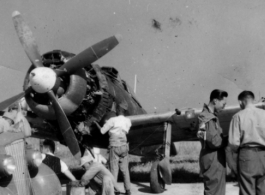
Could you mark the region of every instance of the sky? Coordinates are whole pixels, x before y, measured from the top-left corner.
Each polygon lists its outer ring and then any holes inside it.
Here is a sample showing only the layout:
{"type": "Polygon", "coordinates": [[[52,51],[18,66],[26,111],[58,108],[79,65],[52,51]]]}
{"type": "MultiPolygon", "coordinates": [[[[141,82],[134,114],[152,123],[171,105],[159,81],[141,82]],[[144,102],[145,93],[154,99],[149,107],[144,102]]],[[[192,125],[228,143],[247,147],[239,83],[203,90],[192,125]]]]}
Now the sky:
{"type": "Polygon", "coordinates": [[[19,41],[14,29],[11,16],[13,11],[18,10],[30,26],[35,36],[42,54],[51,50],[58,49],[78,53],[97,42],[118,33],[124,37],[121,43],[112,51],[97,61],[100,66],[114,66],[119,72],[121,77],[134,88],[134,79],[137,74],[137,89],[136,94],[142,105],[149,113],[171,111],[177,108],[201,108],[203,104],[208,102],[210,92],[217,88],[225,90],[229,93],[228,105],[237,105],[237,96],[243,90],[252,90],[258,99],[265,95],[264,81],[265,66],[265,1],[261,0],[195,0],[97,0],[6,0],[0,2],[0,88],[2,92],[0,96],[1,101],[22,91],[22,86],[25,75],[30,63],[19,41]]]}

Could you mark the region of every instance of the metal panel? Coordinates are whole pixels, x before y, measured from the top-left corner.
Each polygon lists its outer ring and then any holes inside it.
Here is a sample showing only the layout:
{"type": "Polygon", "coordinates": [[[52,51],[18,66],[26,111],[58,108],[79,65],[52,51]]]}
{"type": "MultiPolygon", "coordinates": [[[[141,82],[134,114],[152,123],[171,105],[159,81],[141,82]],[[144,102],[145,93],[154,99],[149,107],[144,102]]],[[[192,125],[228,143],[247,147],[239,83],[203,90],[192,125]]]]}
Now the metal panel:
{"type": "Polygon", "coordinates": [[[18,140],[9,145],[5,147],[6,153],[12,156],[15,160],[17,167],[15,172],[13,175],[13,179],[17,187],[18,195],[29,195],[29,175],[25,158],[25,144],[24,140],[20,139],[22,140],[18,140]]]}

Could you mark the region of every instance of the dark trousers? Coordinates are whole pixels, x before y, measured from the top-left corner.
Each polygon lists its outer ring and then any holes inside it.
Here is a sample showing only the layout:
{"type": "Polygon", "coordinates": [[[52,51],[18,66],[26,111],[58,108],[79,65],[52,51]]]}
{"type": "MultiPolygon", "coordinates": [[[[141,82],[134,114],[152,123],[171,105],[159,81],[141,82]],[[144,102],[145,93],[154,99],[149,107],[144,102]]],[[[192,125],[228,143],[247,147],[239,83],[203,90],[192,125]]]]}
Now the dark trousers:
{"type": "Polygon", "coordinates": [[[254,148],[241,148],[239,154],[239,179],[240,195],[264,195],[265,193],[265,151],[264,149],[254,148]]]}
{"type": "Polygon", "coordinates": [[[225,195],[226,177],[226,168],[221,166],[218,166],[220,167],[213,168],[210,170],[209,170],[203,174],[204,190],[204,195],[225,195]]]}
{"type": "Polygon", "coordinates": [[[124,182],[124,187],[126,191],[130,190],[130,178],[128,164],[128,150],[129,152],[128,144],[121,146],[111,146],[110,149],[110,170],[114,177],[116,181],[117,181],[119,170],[121,170],[124,182]]]}
{"type": "Polygon", "coordinates": [[[226,179],[225,155],[225,153],[224,149],[214,150],[212,150],[208,148],[202,150],[200,156],[200,161],[201,175],[203,176],[204,190],[204,195],[225,195],[226,179]]]}

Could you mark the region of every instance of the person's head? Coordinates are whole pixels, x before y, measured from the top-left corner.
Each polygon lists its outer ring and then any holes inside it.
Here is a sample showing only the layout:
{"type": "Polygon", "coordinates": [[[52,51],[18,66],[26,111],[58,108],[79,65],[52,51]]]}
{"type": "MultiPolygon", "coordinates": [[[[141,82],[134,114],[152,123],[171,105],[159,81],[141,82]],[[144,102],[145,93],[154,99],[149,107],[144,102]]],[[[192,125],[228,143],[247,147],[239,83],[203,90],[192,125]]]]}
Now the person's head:
{"type": "Polygon", "coordinates": [[[217,113],[224,109],[225,107],[228,95],[229,94],[225,91],[217,89],[216,89],[212,91],[210,95],[210,102],[212,105],[214,109],[214,112],[218,112],[217,113]]]}
{"type": "Polygon", "coordinates": [[[107,113],[104,117],[102,121],[105,123],[111,118],[116,117],[117,116],[115,112],[111,111],[107,113]]]}
{"type": "Polygon", "coordinates": [[[17,111],[15,110],[11,110],[9,111],[8,111],[3,114],[3,118],[7,121],[8,121],[9,124],[12,125],[15,123],[15,120],[17,116],[17,111]]]}
{"type": "Polygon", "coordinates": [[[243,109],[248,105],[251,104],[253,104],[255,97],[253,92],[249,91],[245,91],[241,92],[238,96],[238,99],[240,107],[243,109]]]}
{"type": "Polygon", "coordinates": [[[119,107],[118,109],[117,107],[117,116],[122,115],[124,115],[125,110],[123,108],[119,107]]]}
{"type": "Polygon", "coordinates": [[[91,155],[86,155],[81,158],[81,162],[80,166],[87,170],[88,168],[89,170],[89,166],[93,163],[93,159],[91,155]]]}
{"type": "Polygon", "coordinates": [[[8,107],[8,111],[17,110],[18,110],[18,103],[16,103],[8,107]]]}
{"type": "Polygon", "coordinates": [[[106,115],[107,121],[109,119],[117,116],[115,112],[111,111],[106,115]]]}
{"type": "Polygon", "coordinates": [[[128,108],[128,103],[125,101],[123,101],[123,102],[119,104],[116,110],[117,110],[117,114],[118,116],[121,115],[125,116],[126,112],[126,111],[128,108]]]}
{"type": "Polygon", "coordinates": [[[54,153],[55,151],[55,142],[51,140],[47,139],[45,139],[42,144],[41,148],[41,152],[43,153],[47,153],[49,152],[54,153]]]}

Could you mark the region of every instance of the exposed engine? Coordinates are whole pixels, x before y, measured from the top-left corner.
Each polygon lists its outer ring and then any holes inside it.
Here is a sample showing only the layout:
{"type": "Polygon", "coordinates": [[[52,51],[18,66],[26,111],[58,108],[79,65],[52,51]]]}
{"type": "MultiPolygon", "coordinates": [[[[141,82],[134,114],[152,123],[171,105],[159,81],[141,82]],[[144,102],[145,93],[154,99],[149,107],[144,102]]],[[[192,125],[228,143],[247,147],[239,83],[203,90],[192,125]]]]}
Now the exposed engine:
{"type": "MultiPolygon", "coordinates": [[[[92,121],[99,121],[102,117],[95,118],[93,114],[103,96],[107,94],[100,89],[99,82],[95,69],[90,65],[85,68],[86,91],[85,96],[80,104],[74,112],[67,116],[70,122],[72,127],[76,130],[76,128],[81,122],[85,121],[85,126],[89,127],[92,125],[92,121]]],[[[44,66],[49,67],[55,70],[61,66],[75,55],[64,51],[56,50],[50,52],[46,53],[42,56],[44,66]]],[[[67,75],[61,78],[61,81],[55,92],[58,99],[64,96],[70,84],[70,77],[67,75]]],[[[32,100],[38,104],[45,105],[51,105],[48,95],[43,94],[39,94],[36,92],[32,92],[31,95],[32,100]]],[[[53,120],[47,119],[56,129],[59,128],[57,122],[53,120]]],[[[80,133],[84,134],[89,134],[89,128],[88,128],[82,132],[80,133]]],[[[28,79],[25,79],[24,87],[28,85],[28,79]]],[[[31,68],[27,71],[30,72],[31,68]]],[[[45,117],[42,118],[46,119],[45,117]]]]}

